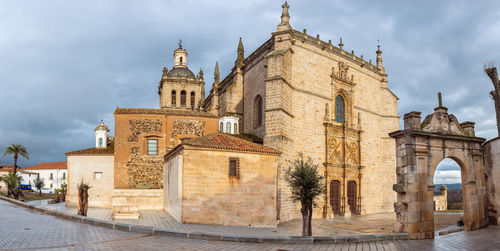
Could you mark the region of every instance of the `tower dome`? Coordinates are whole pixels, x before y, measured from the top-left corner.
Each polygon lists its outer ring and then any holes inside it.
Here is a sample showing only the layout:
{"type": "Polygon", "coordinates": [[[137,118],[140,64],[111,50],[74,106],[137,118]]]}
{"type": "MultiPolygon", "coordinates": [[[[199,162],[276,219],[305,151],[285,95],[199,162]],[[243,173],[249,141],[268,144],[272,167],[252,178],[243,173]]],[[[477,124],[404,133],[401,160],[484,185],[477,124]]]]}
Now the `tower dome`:
{"type": "Polygon", "coordinates": [[[108,137],[109,129],[104,123],[102,119],[100,123],[95,129],[94,128],[96,139],[96,148],[106,148],[108,143],[108,137]]]}

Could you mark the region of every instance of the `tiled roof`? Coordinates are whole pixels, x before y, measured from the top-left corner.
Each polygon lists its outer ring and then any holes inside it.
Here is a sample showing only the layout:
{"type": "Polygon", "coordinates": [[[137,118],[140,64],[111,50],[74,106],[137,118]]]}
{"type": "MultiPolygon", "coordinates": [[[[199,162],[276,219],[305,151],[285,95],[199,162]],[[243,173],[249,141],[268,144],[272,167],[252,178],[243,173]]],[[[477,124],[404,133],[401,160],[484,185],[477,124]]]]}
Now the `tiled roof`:
{"type": "Polygon", "coordinates": [[[182,145],[198,148],[202,148],[215,149],[235,151],[252,152],[271,154],[280,154],[280,152],[274,149],[233,136],[228,134],[220,133],[215,133],[202,137],[194,138],[189,140],[183,141],[182,145]]]}
{"type": "Polygon", "coordinates": [[[73,151],[65,153],[66,156],[85,155],[114,155],[114,143],[110,143],[107,148],[91,148],[73,151]]]}
{"type": "Polygon", "coordinates": [[[191,110],[185,109],[161,109],[139,108],[117,108],[114,113],[115,115],[118,114],[145,114],[162,115],[185,116],[201,117],[205,117],[216,118],[214,114],[202,111],[191,110]]]}
{"type": "Polygon", "coordinates": [[[37,170],[56,169],[67,169],[67,162],[65,161],[63,162],[56,162],[40,163],[36,165],[23,169],[25,170],[37,170]]]}

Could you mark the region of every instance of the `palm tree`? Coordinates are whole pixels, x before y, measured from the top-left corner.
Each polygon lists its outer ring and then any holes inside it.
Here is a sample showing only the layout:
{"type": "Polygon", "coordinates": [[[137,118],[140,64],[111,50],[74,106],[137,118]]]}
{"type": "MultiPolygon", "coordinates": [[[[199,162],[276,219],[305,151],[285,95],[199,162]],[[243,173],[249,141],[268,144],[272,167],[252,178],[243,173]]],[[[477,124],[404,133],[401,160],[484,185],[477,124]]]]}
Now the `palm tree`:
{"type": "Polygon", "coordinates": [[[323,182],[323,177],[318,172],[318,165],[312,162],[311,158],[304,160],[303,154],[299,153],[297,158],[291,162],[291,165],[285,174],[285,179],[291,188],[292,198],[295,202],[300,201],[301,205],[301,212],[303,219],[302,236],[312,236],[312,218],[313,206],[315,206],[314,199],[325,192],[325,188],[323,182]]]}
{"type": "Polygon", "coordinates": [[[40,178],[38,175],[37,177],[34,181],[34,184],[37,189],[38,189],[40,197],[42,195],[41,188],[43,188],[45,185],[44,181],[41,179],[40,178]]]}
{"type": "Polygon", "coordinates": [[[13,195],[16,200],[20,197],[19,196],[21,193],[18,188],[20,186],[22,178],[20,175],[18,175],[11,171],[8,172],[10,173],[1,176],[0,179],[2,181],[6,184],[8,189],[9,193],[13,195]]]}
{"type": "Polygon", "coordinates": [[[29,159],[29,155],[26,149],[23,145],[19,144],[13,144],[10,146],[6,147],[6,149],[4,155],[4,156],[9,155],[14,155],[14,174],[18,173],[17,172],[17,162],[19,155],[27,159],[29,159]]]}

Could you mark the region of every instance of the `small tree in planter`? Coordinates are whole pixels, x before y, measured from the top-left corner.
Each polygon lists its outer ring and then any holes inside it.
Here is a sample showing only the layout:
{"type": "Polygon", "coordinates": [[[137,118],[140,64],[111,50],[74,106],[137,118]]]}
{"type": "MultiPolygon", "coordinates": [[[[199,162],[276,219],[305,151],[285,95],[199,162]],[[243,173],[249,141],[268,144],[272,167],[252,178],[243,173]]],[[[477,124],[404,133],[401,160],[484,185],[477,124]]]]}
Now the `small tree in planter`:
{"type": "Polygon", "coordinates": [[[78,186],[78,202],[79,200],[78,207],[78,215],[87,216],[88,204],[88,191],[91,187],[83,182],[83,179],[82,181],[78,186]]]}
{"type": "Polygon", "coordinates": [[[291,165],[285,175],[285,179],[288,183],[291,189],[292,194],[292,198],[295,202],[300,201],[301,205],[301,212],[303,219],[302,236],[312,236],[312,218],[313,206],[315,206],[314,200],[319,196],[325,192],[323,181],[323,177],[318,172],[318,165],[312,162],[311,158],[304,159],[303,154],[299,153],[297,158],[291,162],[291,165]]]}
{"type": "Polygon", "coordinates": [[[34,181],[34,184],[36,188],[39,192],[39,196],[41,196],[42,195],[41,188],[43,188],[45,185],[44,181],[38,176],[34,181]]]}

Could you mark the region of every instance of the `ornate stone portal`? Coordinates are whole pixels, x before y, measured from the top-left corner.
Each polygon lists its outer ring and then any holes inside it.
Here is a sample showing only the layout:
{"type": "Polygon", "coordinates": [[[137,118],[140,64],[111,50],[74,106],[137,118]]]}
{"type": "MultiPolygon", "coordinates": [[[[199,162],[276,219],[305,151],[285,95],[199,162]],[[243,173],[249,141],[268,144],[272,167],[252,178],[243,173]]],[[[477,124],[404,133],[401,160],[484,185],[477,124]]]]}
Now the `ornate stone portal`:
{"type": "Polygon", "coordinates": [[[397,217],[394,232],[408,232],[411,239],[417,239],[434,238],[433,181],[434,174],[438,164],[445,158],[451,158],[457,162],[461,170],[464,210],[464,226],[466,231],[478,229],[487,225],[486,216],[487,203],[485,173],[483,158],[482,143],[486,140],[474,136],[474,122],[459,123],[453,115],[447,113],[447,108],[442,106],[439,93],[439,107],[435,108],[435,112],[427,116],[422,124],[420,120],[420,112],[410,112],[404,116],[404,129],[391,133],[390,136],[396,139],[397,169],[397,182],[392,189],[397,192],[397,202],[394,206],[397,217]]]}

